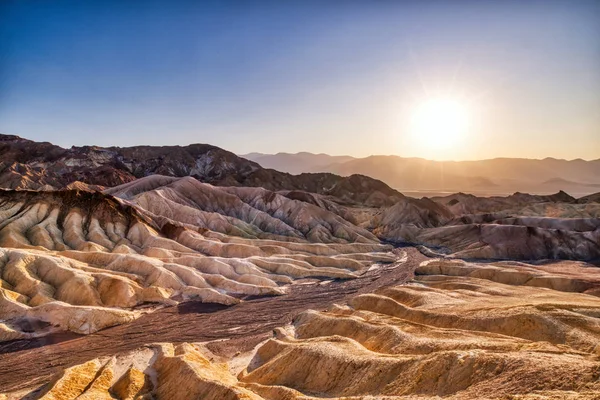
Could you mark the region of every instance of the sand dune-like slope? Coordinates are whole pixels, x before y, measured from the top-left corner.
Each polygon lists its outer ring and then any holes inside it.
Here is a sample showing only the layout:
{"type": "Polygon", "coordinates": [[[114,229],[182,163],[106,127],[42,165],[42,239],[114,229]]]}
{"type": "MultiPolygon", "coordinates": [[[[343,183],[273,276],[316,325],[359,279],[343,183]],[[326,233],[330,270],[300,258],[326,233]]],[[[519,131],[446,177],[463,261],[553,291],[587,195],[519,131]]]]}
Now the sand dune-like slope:
{"type": "Polygon", "coordinates": [[[391,247],[371,242],[334,244],[310,243],[303,239],[295,242],[233,238],[220,234],[169,225],[161,229],[136,209],[108,195],[81,191],[37,192],[19,191],[1,191],[0,199],[0,340],[8,340],[45,334],[57,329],[89,334],[106,327],[130,321],[145,312],[138,307],[147,304],[173,304],[188,299],[225,304],[236,304],[244,295],[279,295],[285,293],[285,286],[297,279],[316,277],[351,279],[374,263],[394,261],[395,257],[387,253],[391,247]]]}
{"type": "MultiPolygon", "coordinates": [[[[47,143],[39,143],[9,135],[0,135],[0,186],[13,189],[32,189],[43,191],[61,188],[95,191],[109,186],[106,192],[138,206],[141,213],[160,228],[173,225],[194,230],[201,229],[232,237],[266,240],[329,243],[377,243],[377,239],[442,247],[444,252],[466,257],[535,259],[544,258],[592,259],[600,253],[599,232],[574,228],[562,221],[542,222],[522,217],[543,217],[555,219],[600,219],[600,206],[593,195],[579,200],[562,191],[552,195],[531,195],[519,192],[507,197],[478,197],[461,193],[430,199],[413,199],[405,196],[378,180],[362,175],[339,176],[328,173],[292,175],[265,168],[217,147],[202,144],[163,147],[141,146],[126,148],[87,146],[66,149],[47,143]]],[[[551,176],[550,182],[567,182],[572,178],[551,176]]],[[[419,174],[404,174],[407,179],[421,179],[419,174]]],[[[513,166],[508,169],[513,173],[524,170],[513,166]]],[[[544,160],[553,164],[556,160],[544,160]]]]}
{"type": "Polygon", "coordinates": [[[502,207],[551,207],[591,207],[587,205],[564,203],[568,195],[559,193],[551,196],[534,196],[521,194],[497,199],[467,198],[479,207],[489,206],[491,210],[499,209],[496,213],[474,214],[462,214],[428,198],[418,199],[404,197],[389,208],[349,207],[338,204],[323,196],[304,192],[274,192],[260,188],[230,187],[217,187],[189,178],[176,178],[154,175],[104,191],[139,207],[147,217],[162,227],[173,224],[194,229],[198,227],[232,237],[300,242],[305,240],[322,243],[376,243],[380,239],[441,247],[443,252],[459,257],[503,259],[533,259],[556,258],[589,260],[600,257],[600,219],[587,216],[583,218],[559,218],[533,213],[514,217],[502,211],[502,207]]]}
{"type": "Polygon", "coordinates": [[[422,263],[413,282],[355,296],[347,305],[336,306],[325,312],[307,311],[297,316],[293,325],[275,330],[273,337],[250,352],[230,357],[213,353],[203,344],[156,344],[110,358],[98,359],[67,369],[41,388],[10,394],[9,398],[23,397],[32,399],[85,398],[228,399],[414,399],[419,398],[486,399],[594,399],[600,397],[600,273],[587,264],[571,262],[537,265],[510,262],[483,264],[437,259],[422,263]]]}
{"type": "Polygon", "coordinates": [[[374,243],[378,240],[372,233],[351,223],[333,212],[314,204],[298,200],[261,188],[229,187],[218,187],[204,183],[190,177],[176,178],[154,175],[130,183],[106,190],[105,193],[130,201],[150,213],[152,218],[162,224],[173,222],[199,227],[226,234],[251,238],[298,239],[324,243],[340,243],[349,242],[374,243]]]}
{"type": "Polygon", "coordinates": [[[414,283],[354,297],[347,307],[337,307],[327,312],[306,312],[296,319],[293,332],[282,330],[279,335],[259,348],[253,363],[241,374],[240,381],[258,388],[283,386],[316,397],[337,398],[377,396],[449,396],[457,398],[504,398],[508,395],[529,394],[534,391],[566,396],[571,392],[600,396],[599,324],[600,297],[572,292],[597,290],[600,285],[600,275],[588,276],[587,286],[561,286],[558,282],[582,275],[581,266],[563,265],[561,277],[551,272],[515,264],[511,271],[501,266],[470,264],[439,260],[427,263],[417,269],[414,283]],[[469,274],[444,275],[459,268],[469,269],[469,274]],[[530,284],[522,287],[522,274],[531,274],[530,284]]]}

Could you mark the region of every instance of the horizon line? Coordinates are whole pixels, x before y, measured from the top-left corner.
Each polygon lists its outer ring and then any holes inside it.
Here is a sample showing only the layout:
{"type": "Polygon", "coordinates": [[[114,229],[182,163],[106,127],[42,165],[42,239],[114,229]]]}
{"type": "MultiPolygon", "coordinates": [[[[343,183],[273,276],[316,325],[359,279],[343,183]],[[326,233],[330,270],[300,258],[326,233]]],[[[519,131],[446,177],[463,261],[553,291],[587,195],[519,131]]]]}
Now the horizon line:
{"type": "MultiPolygon", "coordinates": [[[[282,151],[275,153],[263,153],[259,151],[253,151],[243,154],[232,151],[220,146],[209,143],[194,142],[185,144],[165,144],[155,145],[142,143],[131,146],[121,146],[117,145],[103,146],[95,144],[71,145],[70,148],[77,147],[96,147],[107,148],[111,147],[120,148],[127,148],[147,146],[150,147],[184,147],[198,144],[214,146],[232,153],[242,158],[253,153],[267,156],[284,155],[297,155],[303,153],[314,155],[323,155],[333,157],[351,157],[356,160],[364,159],[374,157],[393,157],[405,159],[412,159],[443,163],[448,162],[472,162],[498,160],[506,159],[519,160],[544,161],[549,159],[559,161],[573,162],[573,161],[596,162],[600,161],[600,157],[592,159],[577,158],[571,159],[560,158],[549,156],[542,158],[512,157],[508,156],[501,156],[490,158],[474,159],[452,160],[438,160],[415,156],[403,156],[396,154],[372,154],[365,156],[354,156],[347,154],[333,154],[320,152],[316,153],[309,151],[300,151],[293,153],[282,151]]],[[[21,139],[40,143],[45,142],[63,148],[67,148],[49,141],[37,141],[12,133],[0,133],[0,136],[13,136],[21,139]]]]}

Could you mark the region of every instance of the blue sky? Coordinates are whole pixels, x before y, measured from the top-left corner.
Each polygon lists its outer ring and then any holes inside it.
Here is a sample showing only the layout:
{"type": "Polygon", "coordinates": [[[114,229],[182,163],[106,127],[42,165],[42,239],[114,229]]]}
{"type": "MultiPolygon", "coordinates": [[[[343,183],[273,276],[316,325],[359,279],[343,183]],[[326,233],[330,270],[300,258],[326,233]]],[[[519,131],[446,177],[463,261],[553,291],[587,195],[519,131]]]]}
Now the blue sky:
{"type": "Polygon", "coordinates": [[[502,156],[541,158],[546,157],[600,159],[600,1],[569,1],[251,1],[229,2],[187,1],[54,1],[3,0],[0,4],[0,132],[68,146],[85,144],[112,145],[212,143],[238,153],[252,152],[306,151],[356,155],[392,154],[442,159],[478,159],[502,156]],[[465,100],[471,121],[469,132],[458,145],[435,152],[409,132],[408,120],[416,104],[433,95],[465,100]]]}

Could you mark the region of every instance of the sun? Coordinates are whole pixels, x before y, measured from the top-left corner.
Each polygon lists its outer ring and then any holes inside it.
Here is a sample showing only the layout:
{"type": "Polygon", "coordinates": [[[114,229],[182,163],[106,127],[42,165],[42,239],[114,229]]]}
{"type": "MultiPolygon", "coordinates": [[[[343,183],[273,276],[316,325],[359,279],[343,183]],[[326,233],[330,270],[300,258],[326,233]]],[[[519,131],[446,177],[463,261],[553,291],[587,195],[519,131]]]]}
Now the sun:
{"type": "Polygon", "coordinates": [[[423,146],[436,149],[451,148],[457,145],[464,139],[469,127],[469,116],[467,108],[465,104],[455,99],[449,98],[431,98],[416,107],[412,116],[411,129],[416,141],[423,146]]]}

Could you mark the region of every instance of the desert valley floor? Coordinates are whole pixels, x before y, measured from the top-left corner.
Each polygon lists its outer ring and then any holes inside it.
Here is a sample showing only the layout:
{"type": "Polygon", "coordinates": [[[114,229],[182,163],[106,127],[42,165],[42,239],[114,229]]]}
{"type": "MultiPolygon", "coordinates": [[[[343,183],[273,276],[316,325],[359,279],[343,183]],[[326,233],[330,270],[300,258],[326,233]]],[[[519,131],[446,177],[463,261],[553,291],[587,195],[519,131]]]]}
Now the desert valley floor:
{"type": "Polygon", "coordinates": [[[431,198],[410,198],[374,179],[360,175],[307,174],[291,175],[268,169],[213,146],[105,148],[75,147],[68,149],[1,134],[0,197],[0,394],[7,399],[425,399],[437,398],[600,399],[600,196],[594,193],[577,199],[562,191],[549,195],[514,194],[502,197],[478,197],[463,193],[431,198]]]}

